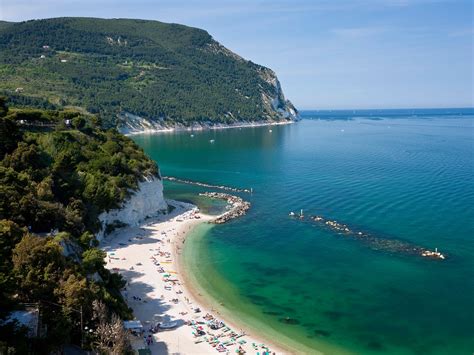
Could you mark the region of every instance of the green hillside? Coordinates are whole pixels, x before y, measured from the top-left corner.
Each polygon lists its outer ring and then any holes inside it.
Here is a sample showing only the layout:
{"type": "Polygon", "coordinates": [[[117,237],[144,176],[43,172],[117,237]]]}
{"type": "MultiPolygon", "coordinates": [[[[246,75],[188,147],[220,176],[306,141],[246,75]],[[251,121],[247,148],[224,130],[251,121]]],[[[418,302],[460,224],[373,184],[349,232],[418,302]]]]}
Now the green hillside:
{"type": "Polygon", "coordinates": [[[277,120],[294,117],[295,109],[284,97],[275,74],[269,69],[245,60],[219,44],[206,31],[177,24],[167,24],[155,21],[120,19],[68,18],[43,19],[11,24],[7,23],[0,24],[0,91],[8,94],[17,105],[51,108],[52,107],[75,106],[83,108],[92,113],[100,113],[106,127],[116,125],[119,114],[130,113],[164,125],[208,121],[229,123],[242,120],[277,120]]]}
{"type": "Polygon", "coordinates": [[[1,30],[12,25],[14,24],[11,22],[4,21],[0,21],[0,30],[1,30]]]}
{"type": "MultiPolygon", "coordinates": [[[[93,234],[99,230],[98,214],[103,211],[118,207],[145,176],[159,176],[157,167],[132,140],[112,129],[106,131],[99,128],[100,123],[96,117],[71,110],[63,111],[49,111],[34,109],[8,109],[0,97],[0,211],[0,354],[46,354],[69,342],[79,344],[81,339],[80,310],[87,325],[96,328],[99,322],[93,318],[100,301],[109,311],[125,318],[131,317],[131,311],[124,302],[119,292],[125,283],[120,275],[109,272],[104,266],[105,253],[94,247],[98,244],[93,234]],[[40,308],[42,323],[42,335],[26,338],[23,331],[7,321],[11,311],[23,308],[25,304],[40,308]]],[[[111,349],[102,353],[125,353],[126,344],[110,341],[111,349]]],[[[86,346],[96,340],[91,334],[86,340],[86,346]]]]}

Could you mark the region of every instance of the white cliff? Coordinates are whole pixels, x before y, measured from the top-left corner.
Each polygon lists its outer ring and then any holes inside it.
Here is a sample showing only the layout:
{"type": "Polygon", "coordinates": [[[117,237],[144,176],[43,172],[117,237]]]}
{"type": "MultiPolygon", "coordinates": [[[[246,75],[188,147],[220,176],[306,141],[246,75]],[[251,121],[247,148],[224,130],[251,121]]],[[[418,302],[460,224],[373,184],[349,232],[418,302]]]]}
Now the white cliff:
{"type": "Polygon", "coordinates": [[[259,74],[261,78],[271,85],[272,89],[271,91],[263,91],[261,92],[263,104],[272,117],[276,116],[277,119],[282,119],[294,121],[299,120],[299,115],[297,110],[291,102],[285,98],[281,85],[274,71],[265,67],[259,67],[259,74]]]}
{"type": "Polygon", "coordinates": [[[101,229],[96,235],[97,240],[102,240],[106,235],[107,226],[116,226],[123,225],[135,226],[147,218],[155,216],[160,213],[166,213],[168,206],[163,195],[163,187],[162,180],[155,177],[150,177],[139,183],[138,189],[126,200],[123,203],[120,209],[116,209],[101,213],[98,218],[101,224],[101,229]]]}
{"type": "Polygon", "coordinates": [[[128,112],[124,112],[118,115],[119,122],[118,127],[120,133],[127,135],[137,133],[150,133],[159,131],[163,131],[169,129],[161,117],[157,120],[153,120],[138,116],[128,112]]]}

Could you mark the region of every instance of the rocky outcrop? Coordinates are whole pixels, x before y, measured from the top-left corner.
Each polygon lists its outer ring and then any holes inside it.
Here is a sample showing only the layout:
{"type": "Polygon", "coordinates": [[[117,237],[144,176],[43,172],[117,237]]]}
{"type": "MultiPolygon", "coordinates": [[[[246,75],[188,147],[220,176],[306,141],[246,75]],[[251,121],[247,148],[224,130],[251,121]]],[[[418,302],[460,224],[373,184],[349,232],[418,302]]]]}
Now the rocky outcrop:
{"type": "Polygon", "coordinates": [[[237,196],[230,195],[230,194],[214,192],[206,192],[204,193],[199,193],[200,196],[205,196],[211,198],[225,200],[228,205],[228,211],[219,216],[210,222],[212,223],[217,224],[222,224],[227,222],[235,218],[245,215],[247,211],[250,207],[250,203],[237,196]]]}
{"type": "Polygon", "coordinates": [[[157,214],[166,212],[168,207],[163,195],[163,187],[162,180],[156,177],[150,177],[139,183],[138,189],[126,200],[123,203],[121,208],[104,212],[99,215],[99,220],[101,224],[101,230],[95,235],[99,241],[103,239],[109,231],[117,227],[138,225],[142,221],[157,214]]]}
{"type": "Polygon", "coordinates": [[[261,92],[263,103],[267,112],[269,112],[271,117],[278,120],[279,119],[293,120],[294,121],[299,119],[298,111],[290,101],[285,99],[280,83],[274,71],[260,65],[259,72],[260,77],[272,87],[272,90],[266,90],[261,92]]]}
{"type": "Polygon", "coordinates": [[[127,135],[127,134],[142,133],[161,131],[171,128],[165,125],[162,120],[153,120],[142,117],[127,112],[123,112],[118,116],[119,120],[118,128],[121,133],[127,135]]]}

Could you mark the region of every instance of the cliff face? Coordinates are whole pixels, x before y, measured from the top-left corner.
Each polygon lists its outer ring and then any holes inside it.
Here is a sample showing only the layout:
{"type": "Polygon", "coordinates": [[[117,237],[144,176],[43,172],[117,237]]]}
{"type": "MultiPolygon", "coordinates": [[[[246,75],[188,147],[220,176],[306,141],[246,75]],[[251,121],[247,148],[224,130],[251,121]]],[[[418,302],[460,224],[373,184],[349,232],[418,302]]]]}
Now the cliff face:
{"type": "Polygon", "coordinates": [[[151,178],[139,183],[139,188],[134,194],[125,201],[120,209],[116,209],[104,212],[98,216],[102,227],[100,231],[95,235],[99,241],[106,237],[108,227],[129,225],[130,226],[135,226],[146,218],[154,216],[161,212],[166,212],[168,207],[163,195],[163,187],[162,180],[155,178],[151,178]]]}
{"type": "Polygon", "coordinates": [[[275,119],[298,120],[298,111],[290,101],[286,100],[282,90],[281,85],[274,71],[268,68],[264,67],[260,67],[259,74],[262,79],[266,82],[272,86],[273,90],[269,92],[262,92],[262,100],[266,110],[274,115],[275,119]]]}
{"type": "MultiPolygon", "coordinates": [[[[299,118],[297,109],[295,107],[290,101],[285,99],[280,83],[275,72],[269,68],[250,62],[239,55],[231,51],[215,40],[211,40],[211,43],[208,44],[207,51],[216,55],[222,55],[242,64],[249,66],[264,83],[269,85],[265,86],[260,83],[257,86],[261,96],[264,115],[264,119],[271,120],[280,120],[284,119],[289,120],[296,120],[299,118]]],[[[237,94],[241,94],[237,88],[237,94]]]]}

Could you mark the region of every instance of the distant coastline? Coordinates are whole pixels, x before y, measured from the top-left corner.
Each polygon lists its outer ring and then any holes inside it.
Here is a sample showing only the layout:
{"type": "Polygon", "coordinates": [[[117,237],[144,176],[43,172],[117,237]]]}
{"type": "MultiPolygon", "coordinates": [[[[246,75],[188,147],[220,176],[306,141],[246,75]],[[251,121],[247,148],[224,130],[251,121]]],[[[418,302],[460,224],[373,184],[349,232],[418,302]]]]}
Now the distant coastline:
{"type": "Polygon", "coordinates": [[[133,129],[123,128],[119,129],[121,133],[127,136],[137,135],[144,134],[150,134],[167,132],[190,131],[188,132],[197,131],[214,130],[242,128],[256,127],[269,126],[274,126],[290,124],[300,121],[298,120],[286,120],[284,121],[270,121],[250,122],[244,121],[233,124],[195,124],[192,126],[176,125],[172,127],[158,126],[151,128],[142,127],[141,129],[133,129]]]}

